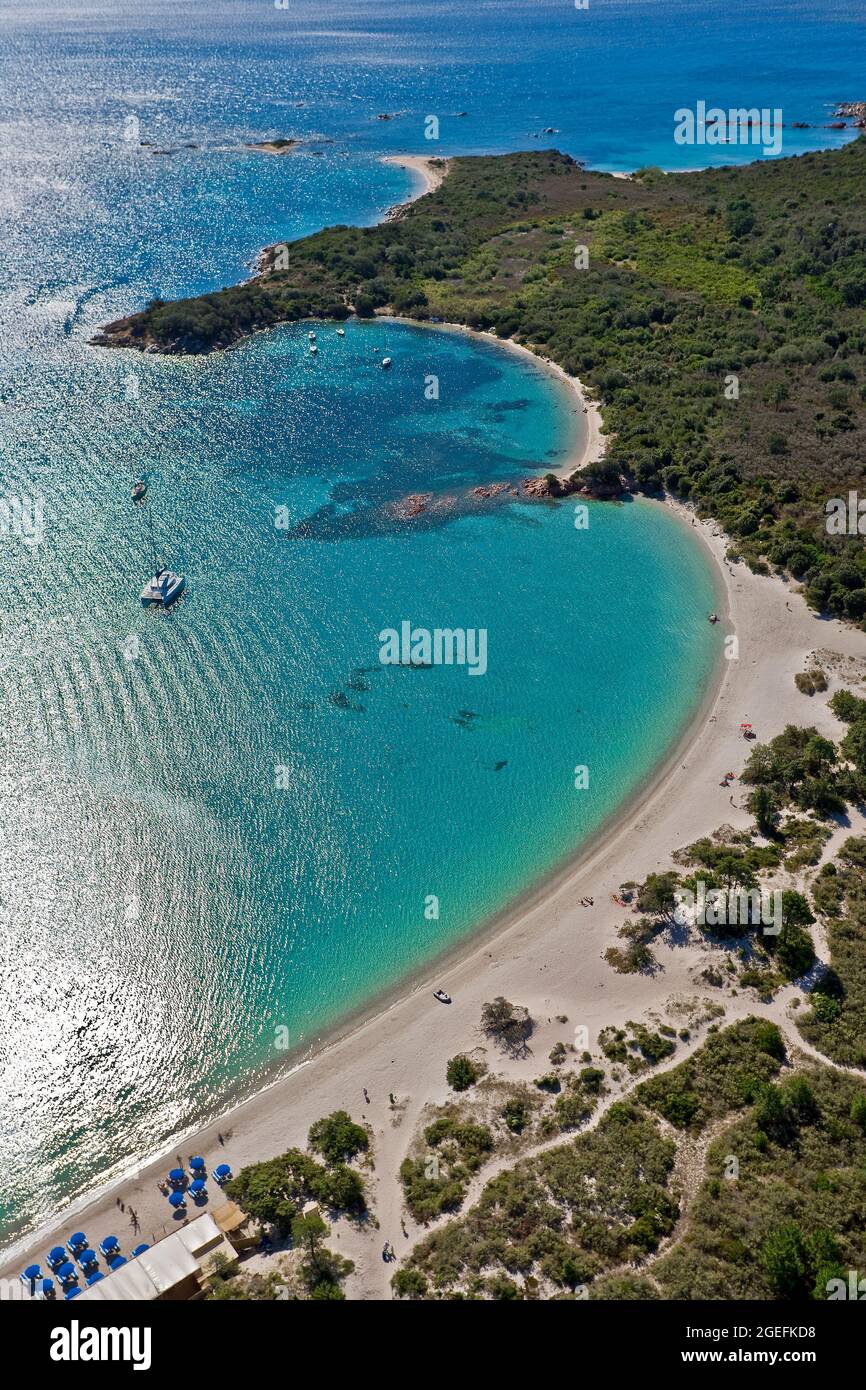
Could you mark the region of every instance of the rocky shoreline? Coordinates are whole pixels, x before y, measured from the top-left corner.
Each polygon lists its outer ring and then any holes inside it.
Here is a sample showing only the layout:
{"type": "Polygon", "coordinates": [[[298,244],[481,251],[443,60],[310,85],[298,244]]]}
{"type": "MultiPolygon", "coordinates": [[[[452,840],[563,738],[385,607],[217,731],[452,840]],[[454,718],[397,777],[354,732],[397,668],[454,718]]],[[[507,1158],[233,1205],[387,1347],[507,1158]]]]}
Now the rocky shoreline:
{"type": "MultiPolygon", "coordinates": [[[[832,130],[843,130],[849,128],[849,123],[856,129],[866,129],[866,101],[840,102],[832,113],[834,118],[830,123],[823,124],[820,128],[832,130]]],[[[813,128],[813,123],[805,121],[792,121],[789,128],[800,130],[813,128]]]]}

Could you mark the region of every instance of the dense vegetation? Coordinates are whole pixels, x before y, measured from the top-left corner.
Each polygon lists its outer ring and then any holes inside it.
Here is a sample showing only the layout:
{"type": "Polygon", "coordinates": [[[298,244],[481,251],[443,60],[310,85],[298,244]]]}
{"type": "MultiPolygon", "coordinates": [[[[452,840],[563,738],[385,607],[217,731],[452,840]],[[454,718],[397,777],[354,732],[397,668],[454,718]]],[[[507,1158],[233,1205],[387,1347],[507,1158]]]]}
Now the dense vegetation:
{"type": "Polygon", "coordinates": [[[810,1009],[798,1024],[803,1036],[820,1051],[843,1065],[866,1067],[866,839],[851,837],[841,846],[837,863],[831,862],[823,866],[815,881],[813,895],[816,908],[828,916],[827,935],[830,952],[830,968],[821,976],[809,998],[810,1009]]]}
{"type": "Polygon", "coordinates": [[[540,1297],[825,1299],[827,1282],[866,1262],[866,1094],[863,1084],[822,1071],[792,1072],[779,1030],[769,1021],[751,1018],[709,1036],[704,1046],[686,1062],[641,1084],[630,1099],[613,1104],[594,1130],[521,1162],[489,1181],[476,1207],[424,1238],[392,1283],[398,1297],[519,1299],[540,1297]],[[676,1145],[658,1123],[660,1118],[685,1137],[728,1123],[708,1149],[703,1177],[684,1211],[673,1177],[676,1145]],[[671,1245],[658,1257],[661,1242],[671,1245]]]}
{"type": "Polygon", "coordinates": [[[598,394],[611,444],[606,470],[628,475],[639,489],[675,491],[718,519],[753,568],[781,567],[804,583],[810,604],[861,624],[866,618],[866,554],[859,536],[827,534],[825,504],[855,488],[866,496],[866,204],[866,138],[837,150],[739,167],[667,175],[647,169],[630,181],[590,172],[555,151],[453,160],[445,183],[395,219],[371,228],[334,227],[271,254],[265,274],[246,284],[169,305],[156,300],[143,312],[109,327],[99,341],[176,352],[199,352],[229,345],[256,328],[299,318],[372,314],[385,306],[406,316],[462,322],[536,345],[598,394]]]}
{"type": "Polygon", "coordinates": [[[847,1281],[848,1269],[862,1270],[866,1256],[866,1097],[862,1083],[818,1068],[757,1089],[750,1111],[711,1145],[705,1164],[706,1178],[690,1206],[686,1232],[675,1248],[653,1267],[653,1278],[667,1299],[828,1299],[827,1282],[837,1277],[847,1281]]]}
{"type": "Polygon", "coordinates": [[[446,1292],[458,1284],[472,1296],[523,1297],[524,1293],[508,1292],[514,1275],[520,1275],[522,1289],[535,1290],[543,1279],[566,1291],[587,1280],[612,1262],[634,1257],[655,1245],[661,1233],[672,1229],[677,1209],[667,1190],[675,1147],[638,1107],[621,1103],[612,1107],[593,1131],[503,1172],[488,1183],[478,1203],[467,1215],[430,1234],[416,1249],[409,1264],[437,1291],[446,1292]]]}

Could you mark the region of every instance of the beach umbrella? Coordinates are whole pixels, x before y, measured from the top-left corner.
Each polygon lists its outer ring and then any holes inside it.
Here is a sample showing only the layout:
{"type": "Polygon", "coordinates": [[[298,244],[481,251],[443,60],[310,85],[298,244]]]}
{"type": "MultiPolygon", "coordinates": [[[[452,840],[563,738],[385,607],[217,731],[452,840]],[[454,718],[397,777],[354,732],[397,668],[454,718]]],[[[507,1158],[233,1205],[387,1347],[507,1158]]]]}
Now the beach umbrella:
{"type": "Polygon", "coordinates": [[[184,1204],[184,1195],[180,1192],[171,1192],[168,1198],[170,1204],[176,1209],[182,1207],[184,1204]]]}
{"type": "Polygon", "coordinates": [[[41,1278],[41,1270],[39,1264],[32,1264],[25,1269],[22,1278],[27,1281],[35,1280],[41,1278]]]}
{"type": "Polygon", "coordinates": [[[177,1184],[178,1183],[182,1183],[185,1179],[186,1175],[183,1169],[175,1168],[169,1172],[168,1177],[170,1182],[177,1184]]]}
{"type": "Polygon", "coordinates": [[[119,1243],[116,1236],[110,1235],[103,1239],[100,1245],[100,1250],[104,1256],[108,1256],[113,1251],[119,1248],[119,1243]]]}
{"type": "Polygon", "coordinates": [[[53,1297],[54,1295],[54,1283],[52,1279],[48,1278],[43,1278],[40,1282],[42,1295],[46,1298],[53,1297]]]}
{"type": "Polygon", "coordinates": [[[147,1243],[142,1243],[135,1248],[132,1252],[132,1257],[137,1257],[148,1250],[150,1247],[147,1243]]]}
{"type": "Polygon", "coordinates": [[[77,1296],[81,1293],[81,1289],[77,1286],[75,1286],[66,1291],[65,1296],[66,1300],[69,1300],[77,1296]]]}
{"type": "Polygon", "coordinates": [[[53,1247],[48,1256],[48,1263],[52,1268],[59,1264],[64,1262],[66,1255],[65,1249],[61,1246],[53,1247]]]}
{"type": "Polygon", "coordinates": [[[88,1242],[86,1236],[83,1232],[77,1232],[70,1237],[67,1243],[67,1249],[74,1251],[80,1247],[86,1247],[88,1242]]]}
{"type": "Polygon", "coordinates": [[[101,1271],[97,1270],[86,1276],[86,1282],[89,1287],[100,1281],[105,1277],[101,1271]]]}
{"type": "Polygon", "coordinates": [[[60,1265],[56,1272],[58,1276],[63,1282],[67,1282],[69,1279],[73,1279],[78,1275],[74,1265],[69,1260],[60,1265]]]}
{"type": "Polygon", "coordinates": [[[206,1181],[202,1178],[196,1178],[190,1185],[189,1190],[193,1195],[197,1195],[205,1191],[206,1187],[206,1181]]]}
{"type": "Polygon", "coordinates": [[[190,1157],[189,1164],[191,1170],[199,1171],[205,1169],[205,1161],[203,1157],[199,1156],[190,1157]]]}
{"type": "Polygon", "coordinates": [[[98,1263],[96,1252],[89,1248],[81,1252],[78,1257],[80,1263],[84,1266],[98,1263]]]}
{"type": "Polygon", "coordinates": [[[229,1178],[231,1175],[231,1169],[229,1164],[225,1163],[220,1163],[215,1170],[215,1175],[218,1179],[223,1180],[229,1178]]]}
{"type": "Polygon", "coordinates": [[[118,1269],[124,1265],[127,1261],[122,1255],[118,1255],[110,1261],[110,1269],[113,1271],[118,1269]]]}

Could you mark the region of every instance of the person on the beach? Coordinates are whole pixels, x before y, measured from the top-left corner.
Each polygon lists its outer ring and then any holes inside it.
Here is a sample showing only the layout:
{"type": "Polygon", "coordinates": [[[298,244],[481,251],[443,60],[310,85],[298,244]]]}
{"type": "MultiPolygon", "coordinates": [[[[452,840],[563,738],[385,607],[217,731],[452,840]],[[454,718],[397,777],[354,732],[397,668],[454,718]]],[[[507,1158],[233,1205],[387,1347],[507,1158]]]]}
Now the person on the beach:
{"type": "Polygon", "coordinates": [[[370,1104],[370,1100],[366,1086],[363,1090],[364,1099],[367,1104],[370,1104]]]}

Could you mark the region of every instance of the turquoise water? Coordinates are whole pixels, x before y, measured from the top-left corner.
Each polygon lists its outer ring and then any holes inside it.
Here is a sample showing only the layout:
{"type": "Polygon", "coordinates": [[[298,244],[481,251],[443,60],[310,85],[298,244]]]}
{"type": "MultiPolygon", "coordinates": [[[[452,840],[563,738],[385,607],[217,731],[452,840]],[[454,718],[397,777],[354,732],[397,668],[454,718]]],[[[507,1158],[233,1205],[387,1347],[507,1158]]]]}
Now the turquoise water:
{"type": "Polygon", "coordinates": [[[277,1059],[276,1029],[303,1047],[332,1019],[456,941],[568,854],[646,777],[697,704],[722,639],[704,620],[715,599],[705,562],[669,516],[648,504],[592,505],[589,530],[576,530],[570,505],[466,507],[466,488],[561,462],[580,422],[567,395],[534,365],[478,340],[396,324],[319,326],[319,359],[307,353],[306,326],[280,329],[219,358],[178,362],[88,350],[93,326],[145,302],[237,280],[259,247],[335,221],[370,222],[407,191],[407,176],[378,162],[379,153],[422,146],[423,115],[441,109],[443,139],[433,152],[525,147],[542,123],[560,128],[551,142],[609,168],[675,161],[670,108],[695,99],[794,104],[804,120],[853,91],[850,64],[859,11],[849,6],[730,7],[665,5],[594,4],[589,16],[556,4],[295,4],[288,13],[243,0],[219,6],[104,3],[87,8],[19,4],[5,9],[0,30],[3,256],[0,260],[0,472],[5,495],[43,498],[45,535],[35,547],[7,535],[0,546],[0,769],[3,1073],[0,1226],[7,1238],[255,1084],[277,1059]],[[407,619],[420,626],[486,629],[488,673],[382,667],[376,634],[407,619]],[[128,502],[130,480],[148,474],[156,545],[188,577],[189,594],[168,616],[144,613],[137,598],[150,567],[147,517],[128,502]],[[389,503],[421,490],[459,499],[410,523],[395,521],[389,503]],[[244,150],[242,140],[272,134],[308,135],[303,153],[279,160],[244,150]],[[165,156],[122,140],[130,113],[165,156]],[[574,789],[576,765],[589,766],[589,789],[574,789]],[[428,376],[439,377],[439,400],[424,395],[428,376]]]}
{"type": "Polygon", "coordinates": [[[17,1046],[7,1068],[7,1219],[42,1211],[91,1182],[110,1159],[144,1153],[279,1058],[275,1039],[303,1046],[333,1017],[452,943],[574,848],[645,776],[693,708],[719,642],[704,618],[714,599],[706,564],[669,516],[648,504],[592,505],[588,530],[577,529],[572,506],[525,505],[470,512],[461,504],[410,523],[395,521],[386,504],[412,490],[462,497],[468,482],[517,476],[560,459],[574,429],[572,398],[533,363],[464,336],[401,325],[347,323],[345,337],[318,325],[319,358],[309,357],[306,324],[260,336],[233,353],[189,363],[98,353],[99,391],[88,368],[64,415],[64,433],[22,411],[16,450],[40,458],[46,534],[42,546],[21,546],[4,576],[4,893],[10,944],[6,987],[17,1046]],[[377,634],[406,620],[417,626],[486,629],[488,672],[383,667],[377,634]],[[137,593],[148,573],[149,529],[127,490],[142,458],[150,484],[156,544],[188,576],[189,594],[166,616],[143,611],[137,593]],[[122,399],[131,364],[139,386],[134,404],[122,399]],[[574,789],[576,765],[590,767],[589,789],[574,789]],[[439,401],[426,401],[423,381],[438,376],[439,401]],[[438,920],[424,916],[429,896],[439,898],[438,920]]]}

